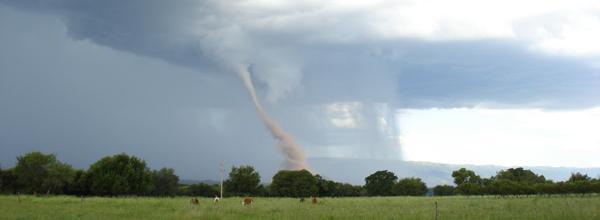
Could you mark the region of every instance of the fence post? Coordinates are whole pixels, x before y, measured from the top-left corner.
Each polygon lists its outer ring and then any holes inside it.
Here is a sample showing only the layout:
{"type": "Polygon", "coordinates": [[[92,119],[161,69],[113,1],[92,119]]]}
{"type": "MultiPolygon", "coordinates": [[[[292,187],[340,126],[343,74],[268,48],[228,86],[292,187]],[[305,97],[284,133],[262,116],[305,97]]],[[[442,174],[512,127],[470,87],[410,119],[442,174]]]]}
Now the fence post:
{"type": "Polygon", "coordinates": [[[438,204],[436,200],[434,204],[435,204],[435,220],[438,220],[438,204]]]}
{"type": "Polygon", "coordinates": [[[20,192],[17,192],[18,202],[21,203],[20,194],[20,192]]]}

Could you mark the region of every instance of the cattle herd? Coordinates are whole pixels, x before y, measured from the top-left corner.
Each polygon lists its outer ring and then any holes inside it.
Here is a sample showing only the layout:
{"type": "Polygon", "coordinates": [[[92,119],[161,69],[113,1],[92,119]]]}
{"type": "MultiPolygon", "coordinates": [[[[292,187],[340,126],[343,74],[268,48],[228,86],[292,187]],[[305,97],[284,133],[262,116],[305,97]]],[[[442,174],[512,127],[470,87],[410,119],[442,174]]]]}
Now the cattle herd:
{"type": "MultiPolygon", "coordinates": [[[[245,196],[242,201],[242,205],[247,206],[251,205],[253,202],[253,198],[248,196],[245,196]]],[[[190,203],[193,208],[198,207],[200,204],[200,202],[198,198],[191,198],[190,203]]],[[[313,196],[312,195],[311,200],[312,204],[317,204],[318,202],[317,197],[313,196]]],[[[213,201],[214,203],[218,203],[220,200],[221,199],[217,196],[216,195],[213,201]]],[[[304,202],[305,200],[304,198],[300,198],[300,202],[304,202]]]]}

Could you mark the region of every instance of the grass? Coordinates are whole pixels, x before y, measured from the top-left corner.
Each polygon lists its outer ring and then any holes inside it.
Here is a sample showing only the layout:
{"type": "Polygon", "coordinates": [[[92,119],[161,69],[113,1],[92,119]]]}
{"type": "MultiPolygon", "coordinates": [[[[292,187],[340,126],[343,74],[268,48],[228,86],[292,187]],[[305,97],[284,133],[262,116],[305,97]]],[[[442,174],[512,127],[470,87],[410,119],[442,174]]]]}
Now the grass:
{"type": "Polygon", "coordinates": [[[523,198],[467,197],[458,196],[446,197],[389,197],[335,198],[320,198],[319,204],[314,205],[308,200],[301,204],[298,199],[284,198],[256,198],[252,206],[243,206],[240,198],[225,198],[215,205],[210,198],[201,198],[199,207],[191,207],[188,197],[164,198],[132,197],[128,198],[111,198],[93,197],[82,200],[76,197],[66,196],[35,197],[31,196],[21,196],[21,203],[16,196],[0,196],[0,219],[166,219],[434,219],[434,202],[438,202],[438,219],[600,219],[600,196],[579,197],[575,196],[561,197],[533,197],[523,198]]]}

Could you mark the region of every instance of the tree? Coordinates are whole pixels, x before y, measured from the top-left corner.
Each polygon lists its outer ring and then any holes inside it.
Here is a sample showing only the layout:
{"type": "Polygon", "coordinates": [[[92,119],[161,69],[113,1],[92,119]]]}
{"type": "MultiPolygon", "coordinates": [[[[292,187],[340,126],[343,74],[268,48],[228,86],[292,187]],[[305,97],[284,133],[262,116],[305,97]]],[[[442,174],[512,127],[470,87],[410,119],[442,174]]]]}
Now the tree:
{"type": "Polygon", "coordinates": [[[471,183],[467,182],[460,185],[456,186],[455,191],[457,194],[466,195],[479,195],[483,193],[482,186],[481,184],[475,183],[471,183]]]}
{"type": "Polygon", "coordinates": [[[336,183],[335,188],[335,196],[353,196],[351,197],[359,196],[363,196],[367,195],[367,194],[365,190],[362,186],[356,186],[346,183],[336,183]]]}
{"type": "Polygon", "coordinates": [[[140,195],[148,193],[151,188],[151,172],[144,161],[133,156],[129,156],[123,153],[117,155],[104,157],[95,163],[91,165],[87,174],[89,177],[91,193],[97,195],[140,195]]]}
{"type": "Polygon", "coordinates": [[[317,181],[315,177],[307,170],[294,171],[286,170],[281,170],[274,175],[270,186],[271,192],[274,196],[293,197],[306,197],[311,196],[316,194],[318,190],[317,181]]]}
{"type": "Polygon", "coordinates": [[[530,189],[529,185],[524,184],[521,182],[513,181],[505,179],[496,179],[490,186],[491,189],[488,191],[493,194],[506,196],[507,195],[516,195],[529,194],[530,189]]]}
{"type": "Polygon", "coordinates": [[[263,197],[267,197],[269,196],[269,192],[268,187],[267,185],[262,185],[262,184],[258,186],[257,191],[254,195],[263,197]]]}
{"type": "Polygon", "coordinates": [[[546,181],[544,176],[542,175],[539,176],[534,173],[530,170],[524,169],[521,167],[517,167],[519,168],[510,168],[506,170],[502,170],[497,173],[496,178],[496,179],[500,180],[504,179],[505,180],[520,182],[522,182],[526,184],[530,184],[543,183],[546,181]]]}
{"type": "Polygon", "coordinates": [[[594,191],[594,186],[592,182],[592,178],[585,174],[582,174],[578,172],[576,173],[572,173],[570,177],[567,181],[566,183],[568,184],[570,188],[569,192],[582,194],[591,193],[594,191]]]}
{"type": "Polygon", "coordinates": [[[70,165],[63,163],[56,159],[55,154],[44,154],[40,152],[34,151],[21,156],[17,157],[17,164],[15,168],[15,172],[17,175],[17,183],[28,193],[35,193],[39,192],[52,193],[62,193],[65,186],[69,184],[73,179],[74,175],[74,171],[70,165]]]}
{"type": "Polygon", "coordinates": [[[57,163],[53,163],[49,165],[48,175],[45,181],[43,182],[42,187],[48,193],[53,192],[51,193],[61,194],[66,192],[69,185],[73,182],[75,175],[75,171],[70,165],[57,161],[57,163]]]}
{"type": "Polygon", "coordinates": [[[187,187],[184,191],[186,195],[195,196],[214,197],[212,196],[218,195],[219,191],[217,185],[211,185],[204,183],[196,183],[198,184],[193,184],[187,187]]]}
{"type": "Polygon", "coordinates": [[[394,185],[393,190],[394,195],[409,196],[422,196],[426,194],[427,192],[427,187],[425,183],[419,178],[405,178],[400,180],[394,185]]]}
{"type": "Polygon", "coordinates": [[[162,196],[172,196],[176,195],[178,188],[179,177],[175,173],[174,169],[165,167],[158,170],[154,170],[152,173],[153,188],[152,193],[153,195],[162,196]]]}
{"type": "Polygon", "coordinates": [[[392,189],[395,183],[398,178],[395,174],[391,172],[386,170],[381,170],[383,171],[378,171],[372,174],[365,178],[365,186],[367,193],[371,196],[385,196],[392,195],[392,189]]]}
{"type": "Polygon", "coordinates": [[[465,168],[460,169],[452,172],[452,176],[454,179],[454,183],[458,186],[465,183],[469,183],[478,184],[481,182],[481,178],[472,171],[465,168]]]}
{"type": "Polygon", "coordinates": [[[258,193],[258,189],[260,182],[260,176],[258,172],[251,166],[241,166],[239,167],[232,167],[232,168],[229,174],[229,179],[224,183],[227,192],[236,195],[250,195],[258,193]]]}
{"type": "Polygon", "coordinates": [[[474,171],[463,168],[452,172],[452,176],[456,185],[455,192],[459,194],[468,195],[482,194],[482,185],[483,181],[480,176],[476,175],[474,171]]]}
{"type": "Polygon", "coordinates": [[[14,171],[14,169],[2,170],[0,167],[0,193],[16,193],[17,187],[18,189],[17,182],[17,176],[14,171]]]}
{"type": "Polygon", "coordinates": [[[317,195],[322,197],[325,196],[334,196],[336,193],[336,182],[329,180],[324,179],[323,177],[319,175],[315,175],[315,177],[317,185],[318,190],[317,191],[317,195]]]}
{"type": "Polygon", "coordinates": [[[447,196],[454,195],[455,187],[448,185],[439,185],[433,188],[433,196],[447,196]]]}
{"type": "Polygon", "coordinates": [[[586,174],[582,174],[578,172],[575,173],[572,173],[570,177],[567,181],[568,182],[586,181],[590,181],[593,179],[586,174]]]}
{"type": "Polygon", "coordinates": [[[75,173],[74,178],[71,184],[68,185],[66,192],[68,194],[81,196],[82,195],[86,195],[90,194],[90,183],[89,179],[90,179],[89,175],[87,175],[86,171],[82,170],[76,170],[75,173]]]}
{"type": "Polygon", "coordinates": [[[593,179],[592,184],[592,192],[596,193],[600,193],[600,178],[595,178],[597,179],[593,179]]]}
{"type": "Polygon", "coordinates": [[[543,183],[538,183],[533,185],[534,191],[538,194],[545,194],[547,195],[552,194],[556,194],[558,193],[557,188],[557,184],[551,181],[547,181],[543,183]]]}

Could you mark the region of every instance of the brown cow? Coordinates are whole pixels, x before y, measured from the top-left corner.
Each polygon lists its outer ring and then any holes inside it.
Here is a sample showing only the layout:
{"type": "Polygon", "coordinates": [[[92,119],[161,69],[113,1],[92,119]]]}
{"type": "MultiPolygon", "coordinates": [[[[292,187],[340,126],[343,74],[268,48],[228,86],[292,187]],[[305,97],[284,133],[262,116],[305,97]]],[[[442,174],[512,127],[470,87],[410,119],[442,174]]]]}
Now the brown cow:
{"type": "Polygon", "coordinates": [[[317,198],[316,196],[312,196],[312,204],[317,204],[318,203],[317,198]]]}
{"type": "Polygon", "coordinates": [[[250,205],[254,202],[253,201],[252,197],[247,197],[249,196],[245,197],[242,203],[244,205],[250,205]]]}
{"type": "Polygon", "coordinates": [[[199,204],[199,200],[196,198],[192,198],[190,202],[191,205],[194,206],[198,206],[199,204]]]}

